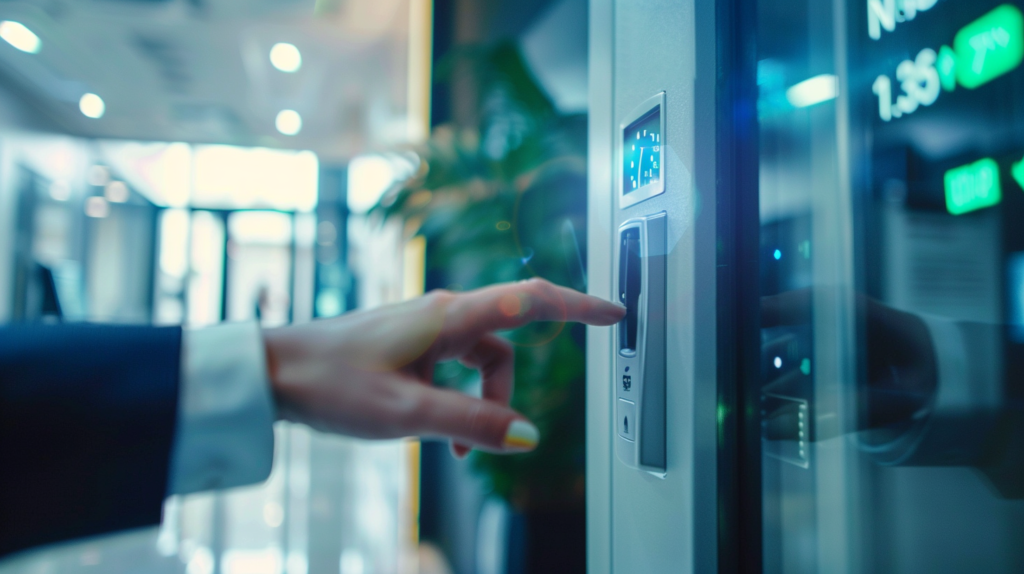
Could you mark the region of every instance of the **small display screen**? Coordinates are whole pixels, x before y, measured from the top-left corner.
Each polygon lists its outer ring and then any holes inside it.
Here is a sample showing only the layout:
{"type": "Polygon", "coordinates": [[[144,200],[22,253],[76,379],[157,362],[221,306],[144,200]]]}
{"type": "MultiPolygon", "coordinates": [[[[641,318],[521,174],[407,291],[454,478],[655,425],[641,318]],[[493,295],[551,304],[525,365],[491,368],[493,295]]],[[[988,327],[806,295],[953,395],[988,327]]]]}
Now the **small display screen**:
{"type": "Polygon", "coordinates": [[[623,135],[623,194],[629,194],[647,185],[658,182],[661,178],[660,140],[661,122],[661,106],[659,105],[643,116],[625,128],[623,135]]]}

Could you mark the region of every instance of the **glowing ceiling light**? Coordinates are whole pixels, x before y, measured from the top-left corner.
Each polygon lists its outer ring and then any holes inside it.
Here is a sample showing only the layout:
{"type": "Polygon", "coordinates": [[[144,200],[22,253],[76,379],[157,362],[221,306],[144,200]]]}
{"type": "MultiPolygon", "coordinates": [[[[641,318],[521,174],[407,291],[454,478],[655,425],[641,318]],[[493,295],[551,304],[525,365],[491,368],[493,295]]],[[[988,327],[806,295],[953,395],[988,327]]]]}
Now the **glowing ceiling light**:
{"type": "Polygon", "coordinates": [[[66,182],[60,181],[54,181],[49,188],[49,193],[52,198],[57,201],[66,201],[70,198],[71,192],[70,186],[66,182]]]}
{"type": "Polygon", "coordinates": [[[354,158],[350,161],[348,171],[347,203],[350,210],[354,213],[361,214],[365,213],[378,203],[381,197],[399,177],[395,172],[395,164],[382,155],[362,155],[354,158]]]}
{"type": "Polygon", "coordinates": [[[297,112],[293,110],[286,109],[278,112],[275,122],[276,127],[279,132],[285,135],[295,135],[301,131],[302,125],[302,118],[297,112]]]}
{"type": "Polygon", "coordinates": [[[835,75],[829,74],[821,74],[798,83],[786,90],[786,97],[790,104],[798,108],[806,107],[834,99],[837,94],[837,79],[835,75]]]}
{"type": "Polygon", "coordinates": [[[110,173],[107,167],[100,165],[94,165],[89,169],[88,180],[89,184],[93,186],[105,186],[110,180],[110,173]]]}
{"type": "Polygon", "coordinates": [[[86,116],[90,118],[97,119],[103,116],[105,112],[105,103],[98,95],[91,93],[86,93],[81,98],[79,102],[80,111],[86,116]]]}
{"type": "Polygon", "coordinates": [[[109,202],[116,203],[124,203],[128,201],[130,193],[128,188],[124,182],[115,180],[108,183],[105,188],[104,195],[109,202]]]}
{"type": "Polygon", "coordinates": [[[110,212],[109,204],[105,198],[98,196],[92,196],[87,199],[85,205],[85,212],[88,217],[95,218],[104,218],[108,216],[110,212]]]}
{"type": "Polygon", "coordinates": [[[41,40],[35,33],[21,23],[14,21],[5,20],[0,23],[0,37],[14,47],[24,52],[35,54],[41,49],[41,40]]]}
{"type": "Polygon", "coordinates": [[[290,73],[298,71],[300,69],[302,62],[301,54],[297,47],[289,43],[277,43],[271,48],[270,55],[270,59],[273,66],[280,71],[290,73]]]}

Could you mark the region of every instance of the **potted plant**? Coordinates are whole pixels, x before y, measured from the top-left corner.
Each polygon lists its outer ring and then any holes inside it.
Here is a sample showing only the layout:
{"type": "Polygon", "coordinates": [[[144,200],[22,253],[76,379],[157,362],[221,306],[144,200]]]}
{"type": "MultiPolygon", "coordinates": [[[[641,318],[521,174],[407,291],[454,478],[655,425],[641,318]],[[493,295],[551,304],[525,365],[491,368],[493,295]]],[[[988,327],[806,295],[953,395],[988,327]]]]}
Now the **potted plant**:
{"type": "MultiPolygon", "coordinates": [[[[494,283],[539,277],[577,289],[585,289],[586,115],[561,115],[531,75],[516,46],[508,43],[457,55],[469,63],[479,85],[478,125],[470,129],[439,126],[419,152],[423,165],[416,176],[386,193],[374,211],[384,219],[398,217],[427,240],[427,287],[466,290],[494,283]]],[[[535,571],[530,561],[544,561],[543,570],[565,572],[585,569],[585,542],[584,329],[578,325],[546,322],[506,334],[517,347],[514,407],[537,424],[543,440],[533,453],[510,457],[474,452],[472,466],[486,477],[495,495],[504,498],[519,515],[525,540],[524,570],[535,571]]],[[[437,384],[465,387],[476,380],[475,374],[457,364],[440,366],[436,373],[437,384]]]]}

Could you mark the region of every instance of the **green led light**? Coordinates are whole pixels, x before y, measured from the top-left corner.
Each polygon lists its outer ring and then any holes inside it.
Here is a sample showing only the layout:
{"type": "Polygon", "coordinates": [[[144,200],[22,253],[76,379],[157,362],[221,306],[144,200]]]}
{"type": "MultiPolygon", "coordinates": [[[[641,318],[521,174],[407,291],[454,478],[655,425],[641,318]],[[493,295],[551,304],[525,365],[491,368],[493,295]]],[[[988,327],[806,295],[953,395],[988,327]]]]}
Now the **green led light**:
{"type": "Polygon", "coordinates": [[[1001,192],[998,166],[992,158],[984,158],[976,162],[947,171],[944,176],[946,202],[947,210],[954,215],[958,215],[995,205],[1001,201],[1001,192]]]}
{"type": "Polygon", "coordinates": [[[996,8],[962,28],[954,37],[954,48],[956,56],[956,75],[960,84],[967,88],[972,89],[982,85],[1018,67],[1024,57],[1024,16],[1018,8],[1007,3],[996,8]]]}
{"type": "Polygon", "coordinates": [[[1019,161],[1015,162],[1011,165],[1011,174],[1014,179],[1021,188],[1024,189],[1024,158],[1019,161]]]}
{"type": "Polygon", "coordinates": [[[948,46],[944,45],[939,48],[937,59],[936,66],[942,88],[947,91],[954,91],[956,86],[956,59],[955,52],[948,46]]]}
{"type": "Polygon", "coordinates": [[[809,358],[804,358],[801,362],[800,367],[800,372],[806,376],[809,376],[811,372],[811,364],[809,358]]]}

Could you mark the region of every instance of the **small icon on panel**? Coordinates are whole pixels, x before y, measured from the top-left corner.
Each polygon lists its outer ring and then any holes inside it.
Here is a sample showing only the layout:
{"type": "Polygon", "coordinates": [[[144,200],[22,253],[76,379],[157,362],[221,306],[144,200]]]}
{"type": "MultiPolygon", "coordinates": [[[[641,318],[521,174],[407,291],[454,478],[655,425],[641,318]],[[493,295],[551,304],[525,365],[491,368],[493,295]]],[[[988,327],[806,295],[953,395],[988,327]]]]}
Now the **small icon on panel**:
{"type": "Polygon", "coordinates": [[[617,431],[620,436],[625,439],[631,441],[635,440],[635,434],[637,430],[636,415],[636,403],[623,399],[618,399],[616,417],[619,427],[617,431]]]}
{"type": "Polygon", "coordinates": [[[623,375],[622,385],[624,391],[629,391],[631,388],[631,376],[629,375],[623,375]]]}

